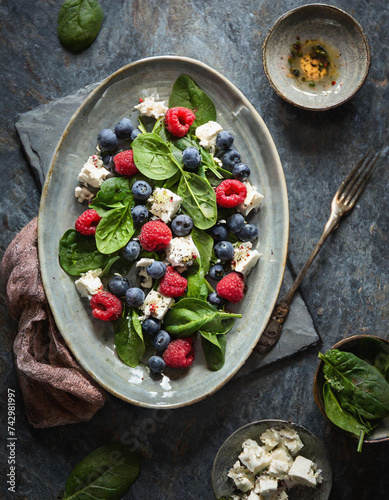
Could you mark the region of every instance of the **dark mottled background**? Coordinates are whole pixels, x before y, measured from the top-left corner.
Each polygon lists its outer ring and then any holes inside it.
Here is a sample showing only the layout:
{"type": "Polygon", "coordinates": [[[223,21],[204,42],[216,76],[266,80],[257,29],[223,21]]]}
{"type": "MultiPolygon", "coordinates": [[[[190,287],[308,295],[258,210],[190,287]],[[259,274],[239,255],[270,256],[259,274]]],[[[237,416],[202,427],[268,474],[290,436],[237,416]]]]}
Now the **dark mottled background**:
{"type": "MultiPolygon", "coordinates": [[[[380,168],[350,216],[329,239],[313,266],[301,289],[325,349],[344,337],[363,332],[388,337],[388,152],[388,41],[389,7],[386,0],[345,0],[333,2],[355,16],[364,27],[372,48],[372,64],[367,83],[353,99],[338,109],[322,113],[307,112],[290,106],[278,98],[267,82],[261,62],[261,48],[265,35],[277,17],[291,8],[309,2],[258,0],[177,1],[101,0],[105,15],[101,31],[93,45],[77,56],[63,49],[56,36],[56,19],[61,2],[53,0],[4,0],[0,2],[1,88],[1,153],[0,157],[1,219],[0,251],[2,255],[13,237],[39,210],[39,193],[13,127],[18,115],[103,78],[125,64],[147,56],[174,54],[196,58],[215,68],[228,78],[248,97],[264,119],[275,141],[284,167],[290,203],[290,229],[289,258],[295,271],[301,267],[318,238],[329,213],[330,201],[341,179],[354,161],[372,144],[383,152],[380,168]]],[[[39,500],[55,498],[75,464],[97,446],[119,439],[137,440],[142,457],[141,474],[125,499],[212,499],[210,473],[213,459],[219,447],[228,435],[243,424],[261,418],[286,418],[307,427],[325,442],[331,455],[334,475],[332,499],[385,499],[388,494],[388,447],[367,445],[362,455],[355,453],[355,443],[343,438],[326,423],[314,403],[311,388],[317,361],[318,348],[314,347],[292,358],[229,383],[212,397],[190,407],[161,413],[132,406],[112,397],[90,423],[45,430],[34,430],[26,421],[12,360],[12,339],[17,325],[9,319],[3,299],[1,305],[1,368],[4,385],[2,392],[1,433],[6,433],[6,387],[17,389],[17,493],[13,498],[39,500]]],[[[3,471],[1,496],[8,499],[3,471]]],[[[7,455],[4,443],[1,449],[3,457],[7,455]]]]}

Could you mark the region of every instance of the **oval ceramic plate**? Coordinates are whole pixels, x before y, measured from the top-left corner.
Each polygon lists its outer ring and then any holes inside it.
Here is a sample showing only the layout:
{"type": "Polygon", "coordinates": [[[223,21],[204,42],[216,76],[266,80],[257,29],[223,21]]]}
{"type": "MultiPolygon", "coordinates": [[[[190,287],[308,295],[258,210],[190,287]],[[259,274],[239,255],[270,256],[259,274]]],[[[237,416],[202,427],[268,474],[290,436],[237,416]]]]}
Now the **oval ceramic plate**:
{"type": "Polygon", "coordinates": [[[117,71],[100,84],[72,117],[57,147],[43,192],[39,215],[39,254],[44,287],[59,330],[76,358],[89,374],[107,390],[126,401],[146,407],[173,408],[193,403],[216,391],[232,377],[247,359],[258,340],[268,320],[277,297],[284,271],[288,236],[288,207],[286,187],[282,167],[274,143],[262,119],[241,92],[220,74],[200,62],[185,58],[167,56],[140,60],[117,71]],[[248,278],[248,292],[238,309],[244,314],[228,335],[225,366],[217,372],[208,371],[199,341],[195,344],[196,356],[194,364],[186,372],[174,371],[160,377],[151,377],[146,364],[131,368],[121,361],[115,351],[112,325],[93,318],[88,302],[79,296],[74,285],[74,280],[59,267],[58,254],[59,240],[67,229],[73,227],[76,219],[85,208],[74,199],[74,189],[77,184],[77,175],[88,157],[95,152],[97,135],[101,129],[114,127],[123,116],[130,116],[136,123],[138,114],[132,110],[140,99],[157,91],[161,99],[168,99],[174,82],[180,74],[188,74],[214,100],[220,125],[236,134],[235,144],[245,162],[252,166],[252,182],[265,197],[260,210],[250,219],[259,226],[260,234],[258,249],[263,256],[248,278]]]}
{"type": "Polygon", "coordinates": [[[255,440],[259,444],[261,434],[270,428],[280,429],[286,426],[290,427],[297,431],[304,445],[304,447],[297,453],[315,462],[322,472],[323,482],[316,487],[315,489],[303,486],[296,486],[287,491],[289,500],[328,500],[332,485],[332,472],[327,451],[321,441],[309,431],[303,427],[288,421],[268,419],[247,424],[236,431],[223,443],[215,458],[212,470],[212,485],[215,496],[218,499],[222,497],[232,495],[235,491],[233,483],[227,476],[228,470],[233,466],[242,450],[242,443],[247,439],[255,440]]]}

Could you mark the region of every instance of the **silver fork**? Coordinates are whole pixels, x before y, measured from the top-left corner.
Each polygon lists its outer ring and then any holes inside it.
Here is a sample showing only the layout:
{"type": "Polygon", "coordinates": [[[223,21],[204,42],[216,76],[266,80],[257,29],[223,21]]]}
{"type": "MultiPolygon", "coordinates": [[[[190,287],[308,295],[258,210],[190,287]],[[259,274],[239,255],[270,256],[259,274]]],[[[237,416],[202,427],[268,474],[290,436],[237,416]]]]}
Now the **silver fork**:
{"type": "Polygon", "coordinates": [[[361,159],[342,183],[338,189],[331,203],[331,213],[320,238],[307,261],[296,278],[288,292],[280,300],[276,305],[269,321],[255,349],[261,353],[267,352],[274,346],[280,336],[284,322],[289,312],[289,307],[292,299],[300,284],[318,253],[331,232],[335,230],[338,226],[341,218],[352,209],[367,183],[374,170],[375,165],[380,155],[371,148],[366,155],[361,159]]]}

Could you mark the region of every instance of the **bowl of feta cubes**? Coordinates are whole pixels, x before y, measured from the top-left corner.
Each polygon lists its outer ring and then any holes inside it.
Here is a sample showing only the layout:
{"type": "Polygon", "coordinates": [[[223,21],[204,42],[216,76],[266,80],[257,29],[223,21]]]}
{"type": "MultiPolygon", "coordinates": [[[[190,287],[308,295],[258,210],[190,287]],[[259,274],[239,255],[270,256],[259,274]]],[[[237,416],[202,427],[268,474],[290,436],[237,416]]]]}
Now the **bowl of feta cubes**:
{"type": "Polygon", "coordinates": [[[215,457],[212,472],[212,487],[217,500],[285,500],[289,499],[308,500],[324,500],[329,498],[332,484],[332,473],[327,451],[319,439],[302,426],[288,421],[269,419],[254,422],[241,427],[226,440],[215,457]]]}

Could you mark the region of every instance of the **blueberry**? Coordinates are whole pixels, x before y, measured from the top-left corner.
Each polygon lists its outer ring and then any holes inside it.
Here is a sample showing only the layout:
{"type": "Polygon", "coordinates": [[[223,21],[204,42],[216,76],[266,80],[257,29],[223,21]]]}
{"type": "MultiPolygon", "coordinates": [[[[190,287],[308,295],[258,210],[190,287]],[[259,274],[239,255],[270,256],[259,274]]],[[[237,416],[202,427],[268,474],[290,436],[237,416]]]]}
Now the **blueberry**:
{"type": "Polygon", "coordinates": [[[103,166],[107,169],[111,171],[113,170],[114,166],[113,160],[113,156],[109,155],[107,155],[103,157],[103,166]]]}
{"type": "Polygon", "coordinates": [[[141,250],[141,248],[140,244],[136,241],[130,241],[124,248],[122,251],[122,256],[127,260],[132,261],[136,260],[141,250]]]}
{"type": "Polygon", "coordinates": [[[142,226],[147,220],[149,216],[149,213],[147,208],[143,205],[137,205],[131,209],[131,211],[133,222],[135,226],[142,226]]]}
{"type": "Polygon", "coordinates": [[[230,242],[226,241],[221,241],[214,246],[214,251],[217,258],[223,261],[227,261],[232,260],[234,254],[234,250],[233,246],[230,242]]]}
{"type": "Polygon", "coordinates": [[[245,220],[242,214],[234,214],[227,219],[227,226],[230,232],[234,233],[235,234],[240,231],[243,227],[245,223],[245,220]]]}
{"type": "Polygon", "coordinates": [[[239,163],[240,163],[241,159],[241,157],[239,153],[234,149],[228,149],[220,158],[222,162],[223,166],[226,170],[232,171],[234,166],[239,163]]]}
{"type": "Polygon", "coordinates": [[[217,223],[213,228],[211,232],[211,235],[215,241],[216,242],[224,241],[227,240],[228,236],[228,231],[226,223],[217,223]]]}
{"type": "Polygon", "coordinates": [[[225,273],[223,267],[219,264],[215,264],[209,269],[208,274],[210,278],[216,281],[219,281],[224,277],[225,273]]]}
{"type": "Polygon", "coordinates": [[[183,152],[183,159],[184,169],[191,172],[195,172],[200,164],[201,162],[201,155],[198,149],[194,147],[187,147],[183,152]]]}
{"type": "Polygon", "coordinates": [[[218,308],[222,307],[225,303],[225,300],[221,297],[215,292],[213,292],[209,294],[207,299],[210,304],[218,308]]]}
{"type": "Polygon", "coordinates": [[[150,277],[154,279],[159,279],[163,277],[165,275],[166,271],[166,266],[167,265],[162,262],[158,261],[154,261],[153,263],[148,266],[147,267],[147,272],[150,277]]]}
{"type": "Polygon", "coordinates": [[[142,328],[143,332],[151,336],[153,336],[159,332],[161,324],[160,321],[152,317],[149,317],[144,320],[142,324],[142,328]]]}
{"type": "Polygon", "coordinates": [[[127,139],[131,138],[131,135],[134,130],[134,126],[131,121],[131,120],[127,118],[124,118],[120,120],[120,121],[115,127],[114,131],[116,135],[119,139],[127,139]]]}
{"type": "Polygon", "coordinates": [[[257,237],[258,239],[258,230],[256,226],[252,224],[245,224],[243,227],[236,235],[239,240],[244,242],[249,241],[254,241],[257,237]]]}
{"type": "Polygon", "coordinates": [[[133,141],[136,137],[142,133],[139,129],[135,128],[131,134],[131,140],[133,141]]]}
{"type": "Polygon", "coordinates": [[[245,181],[250,177],[251,171],[249,167],[245,164],[243,163],[239,163],[233,167],[232,173],[234,177],[240,181],[245,181]]]}
{"type": "Polygon", "coordinates": [[[145,299],[145,294],[143,290],[139,288],[133,287],[135,288],[130,288],[126,291],[125,295],[125,299],[128,306],[137,308],[141,306],[143,303],[145,299]]]}
{"type": "Polygon", "coordinates": [[[151,342],[157,352],[161,352],[165,350],[170,342],[171,338],[169,334],[165,331],[161,330],[152,338],[151,342]]]}
{"type": "Polygon", "coordinates": [[[192,231],[193,227],[193,221],[191,217],[187,215],[178,215],[178,216],[174,218],[171,224],[171,229],[174,233],[175,235],[180,236],[187,236],[192,231]]]}
{"type": "Polygon", "coordinates": [[[97,141],[101,150],[104,151],[112,151],[116,149],[118,145],[118,139],[114,132],[111,131],[113,130],[107,129],[102,129],[98,135],[98,137],[97,141]]]}
{"type": "Polygon", "coordinates": [[[139,180],[134,183],[132,187],[132,192],[136,200],[140,200],[143,201],[150,197],[152,190],[151,186],[145,181],[141,180],[139,180]]]}
{"type": "Polygon", "coordinates": [[[226,150],[230,149],[233,143],[234,139],[234,137],[232,133],[222,130],[224,131],[219,132],[219,133],[216,138],[216,146],[218,150],[226,151],[226,150]]]}
{"type": "Polygon", "coordinates": [[[108,283],[108,288],[111,293],[118,297],[123,297],[126,293],[126,292],[130,287],[128,280],[122,277],[118,276],[113,276],[108,283]]]}
{"type": "Polygon", "coordinates": [[[148,365],[151,371],[155,373],[162,373],[166,366],[165,362],[162,357],[158,356],[151,356],[148,362],[148,365]]]}

